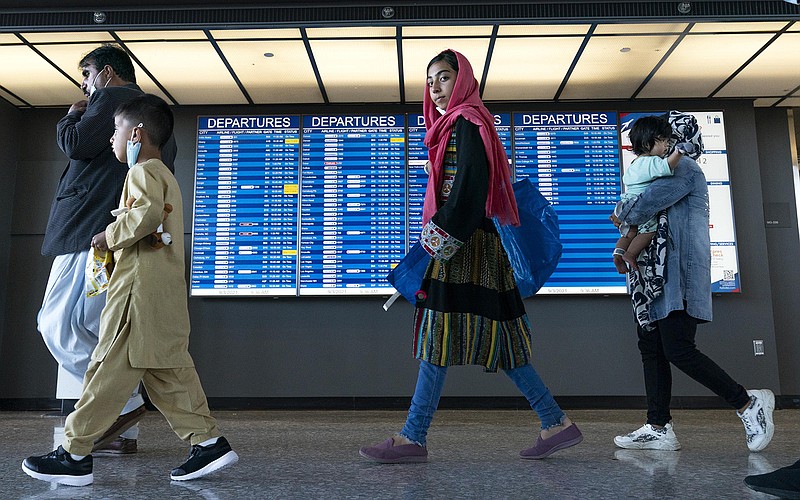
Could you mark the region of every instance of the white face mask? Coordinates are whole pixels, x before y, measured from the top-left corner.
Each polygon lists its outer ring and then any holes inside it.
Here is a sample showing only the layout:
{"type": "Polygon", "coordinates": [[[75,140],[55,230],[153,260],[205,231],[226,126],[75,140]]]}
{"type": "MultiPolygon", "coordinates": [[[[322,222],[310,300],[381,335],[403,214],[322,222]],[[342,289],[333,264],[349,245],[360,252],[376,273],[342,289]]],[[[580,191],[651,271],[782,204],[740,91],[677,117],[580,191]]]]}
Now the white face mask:
{"type": "MultiPolygon", "coordinates": [[[[127,163],[129,169],[133,167],[137,163],[138,157],[141,147],[141,142],[136,142],[134,143],[133,139],[135,130],[132,130],[131,139],[127,141],[126,151],[126,155],[127,163]]],[[[144,124],[140,123],[137,126],[137,128],[142,128],[144,124]]]]}
{"type": "MultiPolygon", "coordinates": [[[[97,89],[95,85],[97,80],[100,75],[99,71],[93,80],[92,83],[89,88],[89,96],[92,96],[97,89]]],[[[104,88],[106,88],[110,80],[107,80],[103,87],[104,88]]]]}

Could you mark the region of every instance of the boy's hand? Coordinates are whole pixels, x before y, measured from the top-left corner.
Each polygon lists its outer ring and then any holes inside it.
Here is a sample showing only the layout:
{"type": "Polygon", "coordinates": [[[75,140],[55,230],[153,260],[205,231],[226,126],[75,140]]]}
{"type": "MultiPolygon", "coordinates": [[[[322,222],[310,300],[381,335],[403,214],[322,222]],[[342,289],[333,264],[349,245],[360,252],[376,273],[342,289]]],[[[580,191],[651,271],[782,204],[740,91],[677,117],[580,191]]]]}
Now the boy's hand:
{"type": "Polygon", "coordinates": [[[93,247],[100,251],[108,251],[108,249],[105,230],[93,236],[92,241],[92,247],[93,247]]]}

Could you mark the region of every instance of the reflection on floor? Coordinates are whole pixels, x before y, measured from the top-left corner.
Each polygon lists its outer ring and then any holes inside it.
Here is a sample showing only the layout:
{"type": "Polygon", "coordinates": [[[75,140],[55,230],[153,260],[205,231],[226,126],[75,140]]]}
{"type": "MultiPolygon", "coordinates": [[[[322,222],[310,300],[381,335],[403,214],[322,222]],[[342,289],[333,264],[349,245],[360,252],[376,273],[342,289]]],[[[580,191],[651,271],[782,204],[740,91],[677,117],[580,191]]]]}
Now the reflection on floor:
{"type": "Polygon", "coordinates": [[[683,448],[680,452],[631,451],[616,449],[612,437],[631,431],[643,424],[643,410],[585,410],[568,412],[585,434],[584,443],[540,461],[524,461],[517,458],[518,451],[533,444],[538,420],[529,411],[468,411],[446,410],[438,412],[429,434],[430,463],[407,465],[381,465],[368,462],[358,455],[358,447],[379,442],[400,429],[405,413],[396,411],[270,411],[216,412],[220,427],[240,456],[239,464],[206,478],[181,483],[168,480],[169,470],[184,461],[188,448],[174,435],[159,412],[151,412],[142,420],[138,455],[95,459],[93,485],[81,488],[51,485],[29,478],[19,468],[25,456],[50,452],[55,428],[63,426],[63,419],[36,412],[0,412],[0,498],[113,498],[129,500],[149,498],[193,498],[216,499],[239,498],[401,498],[405,499],[502,498],[582,499],[603,498],[775,498],[749,491],[742,481],[745,475],[764,472],[795,462],[800,456],[800,410],[775,411],[776,433],[772,444],[762,453],[750,454],[745,446],[743,426],[732,410],[680,410],[673,413],[675,429],[683,448]]]}

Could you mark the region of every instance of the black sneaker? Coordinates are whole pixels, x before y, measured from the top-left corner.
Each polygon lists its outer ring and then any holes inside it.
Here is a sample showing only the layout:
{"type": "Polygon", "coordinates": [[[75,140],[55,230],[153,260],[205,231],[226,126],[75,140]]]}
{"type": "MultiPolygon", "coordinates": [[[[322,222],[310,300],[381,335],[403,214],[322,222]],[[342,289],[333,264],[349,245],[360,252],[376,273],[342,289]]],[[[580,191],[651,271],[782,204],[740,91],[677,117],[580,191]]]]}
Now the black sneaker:
{"type": "Polygon", "coordinates": [[[85,486],[93,483],[93,460],[91,454],[78,461],[74,460],[60,445],[56,450],[46,455],[29,457],[22,462],[22,470],[33,478],[53,483],[74,486],[85,486]]]}
{"type": "Polygon", "coordinates": [[[800,499],[800,459],[795,464],[778,469],[770,473],[764,474],[747,476],[744,480],[745,484],[752,490],[788,499],[800,499]]]}
{"type": "Polygon", "coordinates": [[[212,445],[204,447],[199,445],[192,445],[188,460],[179,467],[172,470],[170,475],[170,479],[178,481],[192,480],[206,475],[230,465],[235,464],[238,460],[238,456],[231,448],[227,440],[223,437],[219,437],[216,443],[212,445]]]}

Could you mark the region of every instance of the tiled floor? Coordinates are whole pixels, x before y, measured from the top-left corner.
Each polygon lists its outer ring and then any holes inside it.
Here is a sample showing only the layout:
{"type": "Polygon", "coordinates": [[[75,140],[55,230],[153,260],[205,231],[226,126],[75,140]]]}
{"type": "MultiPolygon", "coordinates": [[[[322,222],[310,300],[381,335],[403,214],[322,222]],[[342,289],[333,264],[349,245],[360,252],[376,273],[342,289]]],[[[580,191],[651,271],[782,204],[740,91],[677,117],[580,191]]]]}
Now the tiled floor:
{"type": "Polygon", "coordinates": [[[63,419],[36,412],[0,412],[0,499],[32,498],[203,499],[252,498],[400,498],[404,499],[499,498],[569,499],[668,498],[728,499],[775,498],[749,491],[742,481],[746,474],[765,472],[795,462],[800,456],[800,410],[775,411],[776,437],[764,453],[752,454],[746,449],[742,424],[732,410],[682,410],[673,412],[675,431],[684,448],[678,452],[631,451],[614,448],[612,437],[639,427],[645,414],[638,410],[585,410],[568,412],[585,434],[584,443],[540,461],[521,461],[516,454],[533,443],[538,422],[530,411],[467,411],[445,410],[438,412],[429,435],[430,463],[409,465],[379,465],[359,457],[358,447],[378,442],[400,429],[405,413],[396,411],[271,411],[215,412],[220,427],[240,456],[239,464],[213,475],[187,483],[169,482],[168,470],[184,461],[188,450],[157,412],[150,412],[142,421],[138,455],[95,459],[93,485],[85,487],[52,486],[24,475],[19,466],[27,455],[48,453],[52,448],[54,428],[63,425],[63,419]]]}

